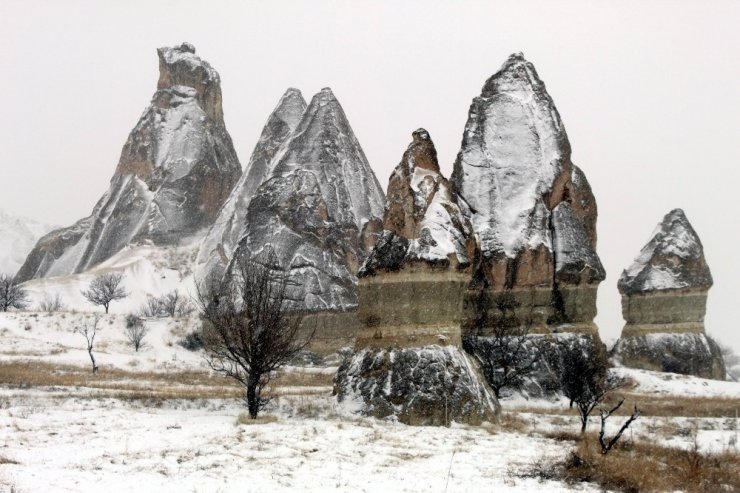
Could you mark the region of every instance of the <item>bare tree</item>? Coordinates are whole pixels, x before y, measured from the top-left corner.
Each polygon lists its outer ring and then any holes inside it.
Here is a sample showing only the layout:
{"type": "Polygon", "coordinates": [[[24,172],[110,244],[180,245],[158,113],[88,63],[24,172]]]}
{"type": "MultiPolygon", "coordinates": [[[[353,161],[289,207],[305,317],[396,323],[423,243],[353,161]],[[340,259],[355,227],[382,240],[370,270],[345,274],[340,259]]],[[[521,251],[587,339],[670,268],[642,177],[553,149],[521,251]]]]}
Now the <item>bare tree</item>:
{"type": "Polygon", "coordinates": [[[166,315],[171,317],[184,316],[188,315],[192,310],[188,300],[180,296],[178,290],[174,290],[164,295],[160,299],[162,310],[166,315]]]}
{"type": "MultiPolygon", "coordinates": [[[[520,385],[523,377],[531,373],[540,357],[539,347],[530,336],[532,322],[521,324],[514,312],[519,304],[510,293],[503,293],[494,298],[498,312],[494,317],[491,324],[487,322],[488,308],[485,301],[479,300],[476,312],[478,316],[472,328],[471,334],[463,339],[464,349],[476,358],[486,379],[498,399],[503,388],[520,385]],[[491,334],[482,338],[481,333],[486,325],[492,325],[491,334]]],[[[486,292],[481,292],[480,297],[487,297],[486,292]]]]}
{"type": "Polygon", "coordinates": [[[608,411],[605,409],[601,409],[600,412],[601,425],[600,432],[598,436],[599,443],[601,447],[602,454],[606,455],[610,451],[620,438],[625,430],[630,426],[630,424],[640,416],[640,412],[635,404],[634,411],[614,437],[609,440],[605,440],[605,432],[606,422],[609,417],[622,406],[624,399],[621,399],[618,404],[608,411]]]}
{"type": "Polygon", "coordinates": [[[105,273],[95,277],[91,282],[88,290],[82,291],[83,296],[92,304],[104,306],[106,315],[108,313],[110,302],[122,299],[130,295],[124,288],[120,286],[124,276],[122,273],[105,273]]]}
{"type": "Polygon", "coordinates": [[[88,353],[92,363],[92,370],[93,374],[97,372],[98,368],[92,351],[93,351],[94,340],[98,330],[98,324],[101,317],[96,315],[92,320],[84,320],[80,326],[74,328],[72,332],[80,334],[86,339],[88,353]]]}
{"type": "Polygon", "coordinates": [[[39,311],[48,312],[55,312],[64,310],[66,306],[61,295],[57,293],[53,296],[47,293],[43,297],[39,304],[39,311]]]}
{"type": "Polygon", "coordinates": [[[592,353],[577,345],[569,345],[567,341],[558,343],[561,365],[560,379],[562,392],[570,401],[571,409],[575,403],[578,410],[581,423],[581,433],[585,432],[590,414],[606,397],[617,385],[615,380],[607,378],[607,363],[606,356],[597,351],[592,353]]]}
{"type": "Polygon", "coordinates": [[[148,332],[148,329],[145,325],[142,319],[133,314],[129,314],[126,318],[124,331],[126,337],[135,349],[136,353],[143,345],[143,340],[148,332]]]}
{"type": "Polygon", "coordinates": [[[19,285],[15,280],[15,278],[4,273],[0,273],[0,310],[7,312],[9,308],[14,308],[20,310],[24,308],[28,305],[28,292],[19,285]]]}
{"type": "Polygon", "coordinates": [[[288,275],[280,266],[274,253],[269,250],[257,257],[243,256],[237,258],[224,281],[211,283],[206,289],[198,288],[197,302],[203,322],[203,341],[207,361],[212,369],[236,380],[245,388],[247,406],[251,418],[255,419],[268,400],[262,393],[273,373],[305,347],[313,336],[313,332],[301,337],[299,331],[303,316],[301,312],[291,309],[287,293],[291,282],[288,275]]]}

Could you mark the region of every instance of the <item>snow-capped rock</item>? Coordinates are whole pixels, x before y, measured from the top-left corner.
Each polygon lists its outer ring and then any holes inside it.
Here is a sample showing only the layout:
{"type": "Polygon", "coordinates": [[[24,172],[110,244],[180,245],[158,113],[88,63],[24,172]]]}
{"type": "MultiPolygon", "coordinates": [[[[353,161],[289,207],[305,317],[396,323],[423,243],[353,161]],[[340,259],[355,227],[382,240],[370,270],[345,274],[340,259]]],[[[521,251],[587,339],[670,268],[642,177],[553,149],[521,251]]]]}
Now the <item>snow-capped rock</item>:
{"type": "Polygon", "coordinates": [[[626,322],[619,340],[614,349],[614,354],[623,365],[635,368],[681,373],[710,378],[724,379],[725,375],[723,358],[715,343],[706,337],[704,322],[708,292],[713,282],[703,251],[701,241],[681,209],[674,209],[663,218],[631,266],[621,274],[618,285],[622,298],[622,313],[626,322]]]}
{"type": "Polygon", "coordinates": [[[21,280],[81,272],[109,258],[125,246],[146,240],[163,245],[174,245],[184,236],[195,234],[212,224],[221,206],[241,174],[241,168],[229,135],[224,126],[219,75],[209,64],[196,56],[193,46],[185,43],[179,47],[158,49],[160,73],[156,94],[128,138],[108,190],[95,206],[91,215],[66,228],[54,231],[41,239],[27,258],[18,275],[21,280]]]}
{"type": "Polygon", "coordinates": [[[457,196],[452,190],[450,183],[440,173],[436,150],[428,132],[422,128],[412,133],[413,140],[405,152],[400,163],[390,177],[383,221],[383,233],[361,270],[360,275],[372,274],[378,270],[396,271],[406,262],[425,262],[436,265],[451,265],[458,268],[467,267],[471,262],[475,246],[469,221],[463,214],[458,204],[457,196]],[[406,248],[401,256],[399,247],[402,243],[406,248]]]}
{"type": "Polygon", "coordinates": [[[297,127],[306,108],[306,104],[299,90],[290,87],[284,94],[267,120],[244,173],[219,212],[218,216],[205,237],[198,254],[196,273],[196,281],[201,284],[212,278],[217,279],[222,276],[245,230],[248,207],[257,189],[269,174],[274,160],[297,127]]]}
{"type": "Polygon", "coordinates": [[[704,257],[701,241],[681,209],[674,209],[666,215],[654,231],[649,240],[631,266],[622,272],[617,286],[622,294],[642,293],[655,291],[688,288],[696,288],[707,290],[713,285],[712,277],[704,257]]]}
{"type": "Polygon", "coordinates": [[[567,323],[591,324],[596,312],[596,290],[605,273],[596,253],[596,201],[584,173],[572,163],[570,143],[557,109],[532,64],[519,53],[509,57],[498,72],[487,80],[480,96],[474,98],[451,179],[464,214],[470,219],[480,254],[474,262],[474,287],[490,291],[489,303],[495,307],[497,293],[510,292],[518,323],[546,330],[546,326],[567,323]]]}
{"type": "Polygon", "coordinates": [[[294,294],[296,303],[310,310],[343,310],[357,306],[356,273],[366,255],[367,248],[374,244],[380,229],[384,200],[383,192],[339,103],[329,88],[325,88],[313,97],[299,124],[273,164],[269,175],[259,187],[248,208],[244,234],[234,255],[256,255],[268,244],[273,247],[283,268],[287,268],[293,279],[300,287],[294,294]]]}
{"type": "Polygon", "coordinates": [[[40,237],[56,227],[24,217],[15,215],[0,209],[0,272],[12,276],[17,272],[40,237]]]}
{"type": "MultiPolygon", "coordinates": [[[[533,66],[519,53],[508,58],[500,70],[487,81],[479,97],[474,98],[470,108],[461,148],[454,166],[452,181],[469,209],[474,229],[480,239],[480,248],[487,258],[518,258],[523,250],[552,249],[548,226],[550,210],[562,201],[564,188],[571,175],[570,145],[558,112],[533,66]]],[[[550,277],[547,265],[537,266],[543,275],[528,280],[537,284],[546,283],[550,277]]]]}

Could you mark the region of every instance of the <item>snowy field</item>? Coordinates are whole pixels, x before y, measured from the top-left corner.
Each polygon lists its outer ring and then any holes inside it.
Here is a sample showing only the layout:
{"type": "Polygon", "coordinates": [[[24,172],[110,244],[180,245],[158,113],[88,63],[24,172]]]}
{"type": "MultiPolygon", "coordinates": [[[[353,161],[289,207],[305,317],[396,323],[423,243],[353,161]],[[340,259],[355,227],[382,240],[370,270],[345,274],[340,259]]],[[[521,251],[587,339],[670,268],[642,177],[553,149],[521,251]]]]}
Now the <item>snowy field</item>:
{"type": "MultiPolygon", "coordinates": [[[[146,344],[137,354],[125,340],[122,314],[103,317],[95,348],[100,373],[92,376],[84,339],[70,329],[93,315],[86,313],[37,314],[20,312],[0,315],[0,491],[105,491],[387,491],[600,491],[594,484],[571,484],[532,477],[533,467],[565,458],[573,443],[552,438],[556,432],[577,432],[577,417],[564,400],[504,399],[502,424],[485,426],[415,427],[361,417],[338,405],[331,394],[334,367],[291,367],[279,375],[271,392],[275,397],[270,408],[255,422],[246,419],[239,389],[221,377],[210,373],[200,352],[190,352],[178,343],[195,325],[190,319],[159,319],[147,321],[146,344]]],[[[738,450],[738,420],[732,417],[704,415],[666,416],[659,413],[638,418],[625,437],[629,440],[647,439],[686,449],[696,441],[706,451],[738,450]]],[[[706,397],[725,407],[740,404],[740,384],[618,368],[614,370],[632,382],[625,405],[635,398],[675,399],[681,403],[706,397]]],[[[617,416],[608,431],[612,433],[624,418],[617,416]]]]}

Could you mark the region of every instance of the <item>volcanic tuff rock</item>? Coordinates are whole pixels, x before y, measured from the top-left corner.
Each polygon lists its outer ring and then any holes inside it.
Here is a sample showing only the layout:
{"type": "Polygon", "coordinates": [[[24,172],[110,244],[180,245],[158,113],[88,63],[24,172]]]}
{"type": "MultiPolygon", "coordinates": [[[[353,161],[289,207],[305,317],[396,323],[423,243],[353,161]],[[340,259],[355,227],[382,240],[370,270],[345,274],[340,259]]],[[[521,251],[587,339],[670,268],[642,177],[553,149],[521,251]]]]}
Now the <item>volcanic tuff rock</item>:
{"type": "Polygon", "coordinates": [[[705,259],[701,241],[681,209],[674,209],[665,216],[631,266],[621,274],[618,285],[622,298],[622,310],[626,323],[622,331],[622,335],[613,352],[627,366],[691,374],[709,378],[724,378],[724,364],[716,344],[705,336],[704,320],[708,290],[713,284],[712,277],[705,259]]]}
{"type": "Polygon", "coordinates": [[[513,54],[485,84],[479,97],[474,98],[451,179],[479,240],[480,256],[475,267],[477,281],[493,292],[511,291],[516,298],[517,316],[522,324],[533,324],[543,328],[546,323],[590,323],[595,313],[595,290],[605,274],[596,254],[596,203],[583,172],[572,164],[570,144],[558,112],[533,66],[520,54],[513,54]]]}
{"type": "Polygon", "coordinates": [[[390,178],[383,223],[384,231],[360,272],[358,317],[361,324],[355,344],[356,353],[344,361],[337,374],[335,386],[339,401],[360,402],[360,413],[381,418],[392,415],[404,423],[419,425],[444,425],[453,420],[473,424],[497,419],[498,402],[487,386],[476,365],[461,348],[460,325],[463,295],[470,278],[469,266],[475,247],[469,222],[463,215],[448,181],[440,174],[434,145],[424,128],[412,133],[413,139],[390,178]]]}
{"type": "Polygon", "coordinates": [[[156,244],[175,245],[184,237],[198,233],[213,222],[221,206],[241,174],[241,168],[223,120],[222,100],[219,75],[209,64],[196,56],[193,46],[183,42],[179,47],[158,49],[160,74],[157,89],[150,104],[128,137],[108,190],[95,206],[91,215],[66,228],[53,231],[41,239],[26,260],[18,275],[23,280],[81,272],[107,259],[130,243],[150,240],[156,244]]]}
{"type": "Polygon", "coordinates": [[[299,123],[307,105],[299,90],[290,87],[284,94],[267,120],[244,173],[220,211],[216,220],[203,241],[197,257],[196,279],[198,283],[206,282],[209,278],[219,279],[223,274],[240,240],[244,235],[248,207],[257,189],[269,174],[274,161],[299,123]]]}
{"type": "Polygon", "coordinates": [[[354,406],[359,403],[360,408],[352,409],[366,415],[382,418],[393,416],[403,423],[411,425],[449,425],[452,421],[476,425],[484,421],[497,422],[500,407],[494,395],[479,377],[469,357],[459,348],[452,346],[429,346],[422,348],[398,348],[382,350],[365,349],[343,362],[337,372],[335,391],[339,402],[354,406]]]}
{"type": "Polygon", "coordinates": [[[449,183],[440,173],[436,150],[428,132],[422,128],[412,133],[413,140],[390,177],[383,221],[383,237],[375,246],[360,272],[360,276],[372,274],[377,270],[398,270],[403,263],[423,261],[431,264],[463,268],[469,265],[474,254],[475,244],[472,238],[470,223],[462,213],[449,183]]]}
{"type": "Polygon", "coordinates": [[[349,124],[342,108],[330,89],[326,88],[314,96],[297,127],[274,163],[268,177],[259,187],[248,208],[244,233],[234,256],[258,254],[268,244],[272,245],[282,266],[287,269],[300,288],[293,294],[296,304],[311,310],[346,310],[357,306],[356,275],[369,247],[375,243],[380,229],[384,194],[349,124]]]}

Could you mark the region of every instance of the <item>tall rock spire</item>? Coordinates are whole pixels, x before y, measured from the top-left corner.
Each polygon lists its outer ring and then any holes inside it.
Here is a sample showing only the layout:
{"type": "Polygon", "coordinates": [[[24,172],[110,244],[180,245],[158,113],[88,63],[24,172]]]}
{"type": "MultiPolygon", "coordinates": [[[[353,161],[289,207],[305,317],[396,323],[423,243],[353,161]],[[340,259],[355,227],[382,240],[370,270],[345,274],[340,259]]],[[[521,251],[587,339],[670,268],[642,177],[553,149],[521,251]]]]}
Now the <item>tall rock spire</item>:
{"type": "Polygon", "coordinates": [[[300,288],[294,295],[296,304],[310,310],[344,310],[357,305],[356,274],[367,253],[367,246],[374,244],[381,225],[383,210],[384,194],[352,130],[341,106],[329,88],[324,88],[313,97],[300,122],[271,168],[267,177],[259,187],[248,207],[245,231],[234,257],[257,254],[269,244],[273,248],[282,267],[287,269],[300,288]]]}
{"type": "Polygon", "coordinates": [[[220,211],[216,220],[201,244],[196,262],[196,281],[201,284],[210,279],[219,279],[223,274],[237,246],[245,231],[248,207],[257,189],[267,177],[274,162],[298,125],[306,108],[306,103],[299,90],[290,87],[283,95],[267,120],[244,173],[220,211]]]}
{"type": "Polygon", "coordinates": [[[591,323],[596,313],[596,286],[606,275],[596,253],[596,204],[585,174],[571,162],[571,147],[558,111],[533,65],[519,53],[510,56],[498,72],[487,80],[480,95],[472,100],[460,150],[453,169],[452,181],[479,241],[480,254],[475,268],[477,280],[494,293],[509,291],[515,298],[519,322],[538,325],[568,323],[591,323]]]}
{"type": "Polygon", "coordinates": [[[156,91],[150,104],[128,137],[108,190],[94,207],[92,214],[69,227],[54,231],[41,238],[18,273],[21,280],[81,272],[107,259],[127,245],[144,240],[150,240],[157,244],[175,244],[184,237],[199,233],[211,224],[241,174],[241,168],[230,137],[224,126],[219,75],[211,66],[196,55],[192,45],[185,43],[175,48],[159,48],[160,75],[156,91]]]}

